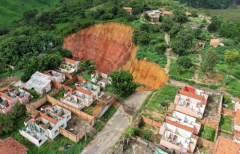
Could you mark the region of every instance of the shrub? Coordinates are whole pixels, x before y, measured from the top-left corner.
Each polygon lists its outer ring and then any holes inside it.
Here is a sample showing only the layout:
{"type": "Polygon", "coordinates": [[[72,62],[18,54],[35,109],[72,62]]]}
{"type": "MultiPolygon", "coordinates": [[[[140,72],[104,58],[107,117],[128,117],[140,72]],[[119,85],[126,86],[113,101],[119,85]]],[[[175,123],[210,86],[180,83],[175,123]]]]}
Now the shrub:
{"type": "Polygon", "coordinates": [[[95,127],[98,133],[99,132],[102,130],[103,126],[104,126],[102,122],[98,123],[96,123],[95,127]]]}
{"type": "Polygon", "coordinates": [[[128,127],[126,131],[122,133],[122,135],[124,138],[134,136],[139,136],[140,132],[139,128],[137,127],[128,127]]]}
{"type": "Polygon", "coordinates": [[[215,89],[214,90],[218,89],[218,86],[211,84],[213,85],[209,85],[210,90],[211,89],[215,89]]]}
{"type": "Polygon", "coordinates": [[[143,131],[141,136],[142,138],[151,142],[151,139],[150,138],[153,133],[152,131],[146,130],[144,131],[143,131]]]}
{"type": "Polygon", "coordinates": [[[188,69],[192,66],[192,62],[190,58],[188,57],[179,57],[177,61],[177,63],[178,65],[183,67],[184,68],[188,69]]]}
{"type": "Polygon", "coordinates": [[[215,132],[216,130],[210,126],[206,126],[208,125],[204,126],[205,127],[200,129],[204,129],[203,130],[200,135],[201,137],[207,140],[214,142],[215,132]]]}

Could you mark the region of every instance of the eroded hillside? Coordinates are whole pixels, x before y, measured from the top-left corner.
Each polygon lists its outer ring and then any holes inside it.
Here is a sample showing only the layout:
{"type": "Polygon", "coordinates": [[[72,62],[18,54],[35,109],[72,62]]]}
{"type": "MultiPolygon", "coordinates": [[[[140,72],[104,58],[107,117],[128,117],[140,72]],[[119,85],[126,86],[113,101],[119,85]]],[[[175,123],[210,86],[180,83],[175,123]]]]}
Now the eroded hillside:
{"type": "Polygon", "coordinates": [[[111,22],[107,23],[96,24],[83,30],[81,30],[74,34],[70,35],[64,39],[65,43],[64,42],[64,47],[72,52],[74,60],[85,60],[89,59],[94,61],[98,69],[103,72],[108,74],[117,69],[125,62],[129,59],[130,51],[132,44],[131,39],[134,30],[131,26],[127,26],[123,24],[111,22]]]}
{"type": "Polygon", "coordinates": [[[165,84],[168,79],[168,76],[162,68],[157,64],[144,60],[139,60],[135,58],[138,47],[137,45],[132,44],[131,39],[134,29],[130,26],[118,23],[111,22],[107,23],[96,24],[92,26],[78,32],[70,35],[64,39],[64,47],[72,52],[74,60],[83,60],[90,59],[94,61],[96,65],[99,70],[105,73],[110,73],[115,70],[123,69],[128,70],[133,74],[134,80],[138,83],[146,85],[146,87],[141,87],[136,90],[151,90],[155,89],[160,88],[165,84]]]}

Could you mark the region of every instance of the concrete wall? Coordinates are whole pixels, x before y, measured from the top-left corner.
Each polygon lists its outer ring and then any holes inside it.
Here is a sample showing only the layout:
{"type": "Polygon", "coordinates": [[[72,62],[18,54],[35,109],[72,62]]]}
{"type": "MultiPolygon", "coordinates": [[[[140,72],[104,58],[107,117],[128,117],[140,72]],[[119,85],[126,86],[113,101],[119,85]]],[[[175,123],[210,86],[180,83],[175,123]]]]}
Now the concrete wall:
{"type": "Polygon", "coordinates": [[[172,143],[162,139],[160,141],[160,145],[162,145],[170,149],[175,149],[181,151],[185,153],[187,153],[187,150],[180,147],[172,143]]]}
{"type": "Polygon", "coordinates": [[[184,106],[177,105],[175,109],[175,110],[183,113],[191,116],[197,118],[202,118],[202,115],[198,114],[198,112],[194,110],[188,108],[182,107],[184,106]]]}

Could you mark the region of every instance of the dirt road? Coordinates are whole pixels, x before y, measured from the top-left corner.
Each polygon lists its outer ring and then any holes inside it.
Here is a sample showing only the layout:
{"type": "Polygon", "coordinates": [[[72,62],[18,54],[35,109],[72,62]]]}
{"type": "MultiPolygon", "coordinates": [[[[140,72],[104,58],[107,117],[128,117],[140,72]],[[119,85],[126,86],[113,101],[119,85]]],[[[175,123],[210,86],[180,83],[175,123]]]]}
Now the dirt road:
{"type": "Polygon", "coordinates": [[[128,114],[133,115],[138,110],[145,99],[150,92],[151,91],[138,91],[131,95],[124,103],[124,104],[120,106],[116,112],[108,122],[101,132],[97,134],[97,135],[88,145],[81,153],[82,154],[95,154],[93,153],[101,154],[105,154],[109,148],[111,148],[118,140],[122,132],[124,132],[127,127],[132,123],[130,122],[128,114]],[[125,109],[130,108],[132,109],[131,111],[125,109]]]}

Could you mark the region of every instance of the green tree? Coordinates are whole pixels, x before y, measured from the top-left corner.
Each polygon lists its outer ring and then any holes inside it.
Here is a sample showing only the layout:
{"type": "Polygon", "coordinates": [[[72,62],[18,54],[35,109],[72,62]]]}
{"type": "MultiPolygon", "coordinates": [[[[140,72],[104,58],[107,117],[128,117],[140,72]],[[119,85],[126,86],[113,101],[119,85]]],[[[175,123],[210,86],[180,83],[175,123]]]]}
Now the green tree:
{"type": "Polygon", "coordinates": [[[166,49],[166,43],[159,43],[155,46],[155,50],[154,48],[155,52],[156,52],[161,55],[165,53],[166,49]]]}
{"type": "Polygon", "coordinates": [[[188,18],[186,14],[185,15],[185,10],[181,9],[176,9],[173,11],[174,17],[173,19],[176,21],[180,23],[183,23],[187,21],[188,19],[186,18],[188,18]]]}
{"type": "Polygon", "coordinates": [[[205,125],[204,127],[204,131],[201,133],[201,137],[207,140],[214,142],[215,132],[216,130],[210,126],[205,125]]]}
{"type": "Polygon", "coordinates": [[[5,72],[7,67],[6,61],[3,57],[3,55],[2,57],[0,53],[0,67],[1,65],[0,70],[0,74],[5,72]]]}
{"type": "Polygon", "coordinates": [[[144,17],[147,21],[151,21],[151,19],[147,13],[146,14],[145,12],[144,17]]]}
{"type": "Polygon", "coordinates": [[[172,48],[174,52],[179,53],[177,54],[182,55],[185,50],[185,46],[184,42],[181,41],[181,40],[178,40],[170,42],[171,46],[171,48],[172,48]]]}
{"type": "Polygon", "coordinates": [[[10,132],[14,131],[15,122],[14,118],[15,118],[13,114],[11,113],[9,114],[0,114],[0,122],[2,126],[2,130],[7,133],[11,133],[10,132]]]}
{"type": "Polygon", "coordinates": [[[167,32],[172,28],[174,24],[172,20],[168,17],[166,18],[164,18],[160,26],[163,30],[167,32]]]}
{"type": "Polygon", "coordinates": [[[83,71],[88,70],[90,72],[95,71],[93,70],[97,70],[97,67],[94,65],[95,61],[90,61],[92,60],[88,59],[85,61],[80,61],[79,64],[81,70],[83,71]]]}
{"type": "Polygon", "coordinates": [[[181,29],[181,26],[176,24],[170,29],[171,30],[167,33],[169,34],[171,38],[174,38],[181,29]]]}
{"type": "Polygon", "coordinates": [[[138,4],[137,4],[133,6],[132,13],[134,15],[138,15],[141,11],[142,13],[143,9],[142,5],[138,4]]]}
{"type": "Polygon", "coordinates": [[[192,66],[192,62],[190,58],[188,57],[186,57],[182,56],[184,57],[179,57],[176,62],[177,62],[178,65],[184,67],[182,68],[188,69],[192,66]]]}
{"type": "Polygon", "coordinates": [[[17,103],[13,105],[12,110],[12,114],[13,114],[15,118],[21,117],[24,113],[24,109],[25,111],[26,109],[25,103],[22,104],[18,102],[17,103]]]}
{"type": "MultiPolygon", "coordinates": [[[[236,64],[240,61],[240,56],[239,52],[235,49],[233,51],[227,50],[225,50],[224,57],[225,62],[228,64],[228,74],[229,74],[233,67],[237,65],[236,64]]],[[[227,77],[225,81],[226,84],[228,77],[228,76],[227,77]]]]}
{"type": "Polygon", "coordinates": [[[150,40],[149,35],[146,31],[141,31],[137,29],[136,30],[135,29],[133,33],[135,34],[132,36],[132,42],[140,45],[145,45],[149,44],[150,40]]]}
{"type": "Polygon", "coordinates": [[[110,74],[111,79],[112,77],[112,82],[113,90],[119,94],[121,96],[125,96],[129,95],[135,91],[135,90],[138,86],[138,84],[137,84],[132,80],[134,80],[132,75],[129,71],[121,70],[119,71],[114,71],[111,73],[110,74]]]}
{"type": "Polygon", "coordinates": [[[219,53],[215,52],[217,51],[212,48],[209,48],[205,55],[203,56],[205,57],[201,63],[200,64],[200,68],[204,74],[208,76],[212,76],[214,73],[214,68],[219,61],[221,57],[219,53]]]}

